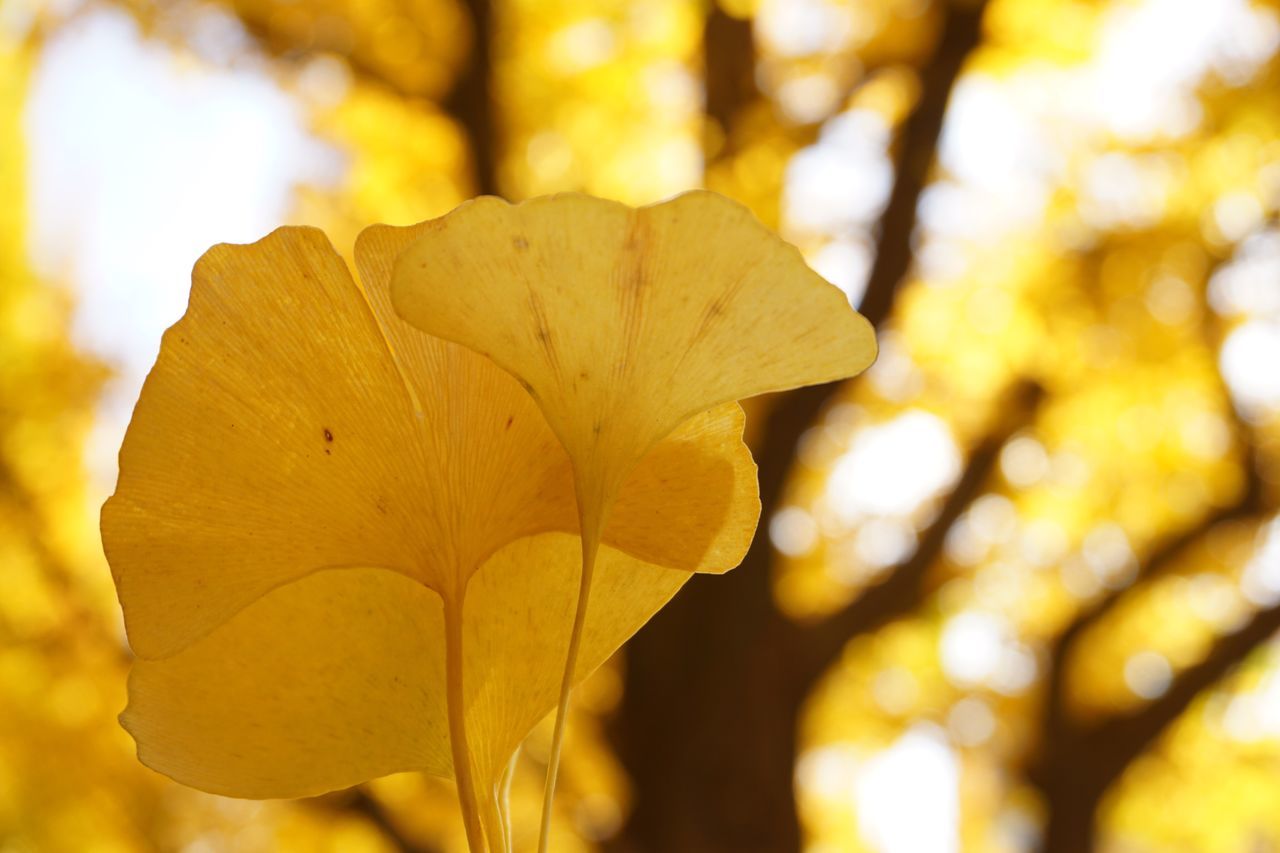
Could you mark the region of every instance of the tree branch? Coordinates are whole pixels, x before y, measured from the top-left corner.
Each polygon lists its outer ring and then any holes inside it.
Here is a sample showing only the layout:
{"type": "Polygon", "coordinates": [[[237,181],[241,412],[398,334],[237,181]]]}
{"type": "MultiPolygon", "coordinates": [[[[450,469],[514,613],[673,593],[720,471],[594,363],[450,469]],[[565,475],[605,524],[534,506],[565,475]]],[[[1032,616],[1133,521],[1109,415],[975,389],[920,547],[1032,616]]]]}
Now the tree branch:
{"type": "Polygon", "coordinates": [[[759,94],[755,81],[755,56],[751,20],[730,17],[717,5],[713,5],[706,21],[703,38],[704,72],[706,92],[705,112],[707,119],[716,123],[720,131],[727,135],[739,112],[751,104],[759,94]]]}
{"type": "Polygon", "coordinates": [[[899,288],[910,267],[919,201],[935,159],[948,103],[965,61],[980,42],[982,21],[987,1],[969,3],[951,3],[944,28],[932,58],[922,71],[919,101],[900,132],[894,165],[895,181],[879,225],[879,238],[876,255],[859,310],[878,328],[889,315],[899,288]]]}
{"type": "Polygon", "coordinates": [[[1044,742],[1045,753],[1028,775],[1047,800],[1048,816],[1042,853],[1090,853],[1095,847],[1097,809],[1106,793],[1138,756],[1143,755],[1198,696],[1229,674],[1248,654],[1280,631],[1280,602],[1257,611],[1244,628],[1221,636],[1201,662],[1180,672],[1163,696],[1132,712],[1091,725],[1076,724],[1062,711],[1044,742]]]}
{"type": "Polygon", "coordinates": [[[1169,573],[1189,551],[1213,529],[1223,523],[1248,517],[1258,512],[1262,504],[1262,483],[1251,450],[1246,450],[1246,485],[1236,501],[1208,514],[1193,526],[1169,539],[1154,550],[1129,586],[1109,591],[1081,610],[1067,627],[1058,636],[1050,650],[1047,671],[1046,695],[1043,708],[1042,741],[1048,745],[1062,738],[1065,730],[1073,726],[1067,709],[1066,678],[1070,660],[1080,639],[1103,620],[1127,597],[1169,573]]]}
{"type": "MultiPolygon", "coordinates": [[[[460,69],[458,77],[442,105],[462,126],[468,137],[472,159],[474,190],[479,195],[498,195],[496,159],[497,148],[493,118],[491,37],[492,11],[490,0],[464,0],[473,28],[472,49],[460,69]]],[[[357,54],[338,51],[347,65],[355,75],[385,87],[407,102],[422,98],[422,93],[400,84],[357,54]]],[[[296,45],[281,44],[283,38],[262,19],[235,9],[240,26],[265,49],[287,55],[289,50],[296,50],[296,45]]]]}
{"type": "MultiPolygon", "coordinates": [[[[1114,717],[1099,724],[1087,724],[1072,718],[1066,684],[1069,665],[1082,637],[1105,619],[1124,600],[1163,577],[1180,564],[1182,558],[1220,524],[1255,516],[1265,509],[1265,487],[1258,469],[1258,453],[1250,430],[1231,401],[1231,394],[1219,374],[1220,389],[1232,418],[1235,433],[1243,448],[1241,466],[1246,482],[1233,503],[1208,513],[1197,523],[1154,548],[1130,586],[1112,590],[1080,610],[1050,648],[1041,718],[1041,738],[1038,752],[1027,770],[1027,777],[1044,794],[1049,814],[1043,853],[1087,853],[1093,849],[1097,808],[1106,791],[1185,709],[1199,692],[1217,681],[1251,649],[1274,633],[1280,614],[1261,610],[1246,629],[1223,637],[1204,661],[1180,674],[1170,689],[1159,699],[1133,713],[1114,717]]],[[[1206,320],[1202,329],[1211,349],[1216,349],[1211,324],[1206,320]]],[[[1208,306],[1201,306],[1206,317],[1210,316],[1208,306]]],[[[1211,279],[1216,265],[1205,276],[1211,279]]]]}
{"type": "Polygon", "coordinates": [[[998,460],[1001,450],[1013,435],[1033,420],[1044,395],[1041,386],[1026,381],[1015,387],[1010,395],[1012,402],[1005,409],[1010,412],[973,450],[966,467],[934,519],[922,533],[916,551],[903,562],[887,572],[882,582],[868,589],[842,610],[806,631],[803,671],[806,679],[813,680],[821,676],[841,652],[851,637],[876,630],[892,621],[916,610],[929,593],[925,583],[928,572],[942,552],[947,535],[961,516],[982,493],[998,460]]]}
{"type": "Polygon", "coordinates": [[[474,33],[472,50],[454,88],[444,106],[463,126],[470,140],[473,163],[474,189],[478,195],[497,195],[499,191],[497,176],[497,156],[498,146],[493,118],[493,94],[492,90],[493,62],[491,47],[492,33],[492,8],[490,0],[464,0],[470,14],[474,33]]]}
{"type": "MultiPolygon", "coordinates": [[[[231,3],[225,4],[244,30],[264,52],[279,58],[289,59],[301,55],[305,48],[284,33],[272,28],[266,17],[255,14],[247,14],[245,10],[231,3]]],[[[356,77],[386,88],[399,97],[407,99],[422,97],[421,93],[406,87],[356,53],[342,50],[332,44],[310,45],[310,50],[331,51],[339,55],[356,77]]],[[[138,16],[142,7],[127,0],[118,0],[120,6],[138,16]]],[[[153,4],[162,11],[171,11],[181,4],[167,1],[153,4]]],[[[143,25],[153,23],[144,19],[143,25]]]]}
{"type": "Polygon", "coordinates": [[[1187,710],[1196,697],[1222,680],[1253,651],[1280,631],[1280,602],[1257,610],[1247,624],[1239,630],[1222,635],[1201,662],[1182,671],[1159,698],[1131,713],[1109,719],[1094,728],[1088,737],[1096,744],[1099,757],[1105,761],[1104,770],[1108,781],[1114,780],[1138,757],[1144,753],[1165,730],[1187,710]]]}
{"type": "Polygon", "coordinates": [[[319,807],[359,815],[371,823],[402,853],[440,853],[440,849],[433,845],[417,841],[411,838],[402,831],[386,807],[363,787],[355,787],[339,793],[312,798],[307,801],[319,807]]]}
{"type": "MultiPolygon", "coordinates": [[[[977,3],[952,5],[933,57],[921,75],[921,97],[903,126],[896,147],[894,184],[880,220],[877,250],[859,310],[879,330],[889,317],[913,258],[912,242],[918,215],[919,202],[936,155],[948,103],[965,61],[979,43],[986,0],[977,3]]],[[[761,496],[766,520],[779,499],[801,435],[810,427],[841,387],[839,382],[793,390],[780,396],[768,421],[766,443],[761,449],[761,496]],[[778,459],[776,475],[766,477],[765,463],[778,459]]]]}
{"type": "MultiPolygon", "coordinates": [[[[614,850],[714,853],[758,848],[784,853],[801,848],[792,784],[798,715],[809,686],[796,664],[808,639],[806,631],[779,612],[773,601],[770,573],[773,555],[766,536],[759,535],[738,569],[720,578],[695,577],[628,645],[625,697],[611,731],[619,754],[635,784],[634,809],[621,837],[610,845],[614,850]]],[[[878,327],[886,321],[911,259],[911,241],[920,195],[935,155],[946,107],[965,58],[979,42],[984,3],[951,9],[933,59],[923,73],[924,93],[900,132],[896,158],[899,169],[883,218],[879,247],[862,310],[878,327]]],[[[796,390],[776,397],[756,447],[763,519],[769,519],[781,502],[801,435],[812,426],[839,386],[830,385],[796,390]]],[[[722,116],[736,115],[735,96],[709,93],[708,102],[722,116]]]]}
{"type": "MultiPolygon", "coordinates": [[[[891,313],[913,258],[912,241],[916,225],[920,198],[936,155],[948,103],[965,61],[979,43],[986,0],[976,3],[952,6],[933,58],[921,74],[921,97],[903,126],[896,147],[894,184],[879,223],[879,241],[859,311],[879,330],[891,313]]],[[[839,382],[793,390],[780,397],[767,424],[766,442],[760,451],[762,516],[766,520],[777,505],[801,435],[810,427],[842,386],[839,382]],[[766,477],[765,461],[779,460],[777,476],[766,477]]]]}
{"type": "MultiPolygon", "coordinates": [[[[1208,513],[1193,526],[1171,537],[1152,551],[1132,582],[1127,586],[1110,590],[1081,609],[1057,638],[1049,652],[1045,697],[1042,714],[1042,745],[1049,745],[1064,737],[1073,724],[1068,717],[1065,680],[1070,660],[1080,639],[1109,615],[1123,599],[1167,574],[1189,550],[1220,524],[1253,516],[1262,511],[1265,503],[1265,485],[1260,474],[1258,452],[1251,430],[1232,401],[1230,392],[1219,373],[1220,391],[1230,415],[1235,437],[1242,447],[1241,467],[1245,478],[1244,485],[1234,502],[1208,513]]],[[[1204,340],[1215,351],[1218,347],[1208,305],[1201,305],[1205,319],[1201,329],[1204,340]]],[[[1209,281],[1226,260],[1224,259],[1206,271],[1205,280],[1209,281]]]]}

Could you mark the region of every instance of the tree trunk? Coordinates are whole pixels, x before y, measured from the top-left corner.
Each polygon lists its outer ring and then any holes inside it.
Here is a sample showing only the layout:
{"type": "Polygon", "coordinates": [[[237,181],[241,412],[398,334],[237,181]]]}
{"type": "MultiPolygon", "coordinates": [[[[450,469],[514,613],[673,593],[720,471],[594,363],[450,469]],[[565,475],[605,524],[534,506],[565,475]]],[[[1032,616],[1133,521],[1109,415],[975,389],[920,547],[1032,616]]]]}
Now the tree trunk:
{"type": "MultiPolygon", "coordinates": [[[[834,391],[833,386],[801,389],[779,396],[755,450],[760,469],[762,528],[741,566],[723,577],[694,577],[682,592],[630,642],[624,702],[612,727],[613,740],[634,784],[633,810],[620,838],[611,843],[610,850],[673,853],[717,853],[721,851],[799,851],[801,838],[793,788],[798,723],[804,701],[816,676],[807,645],[816,636],[791,622],[774,607],[771,585],[772,550],[765,530],[782,497],[800,436],[819,416],[834,391]]],[[[951,9],[933,57],[922,72],[922,98],[902,129],[897,150],[895,186],[884,214],[876,261],[870,274],[862,312],[878,327],[889,315],[900,283],[910,264],[911,240],[919,198],[935,154],[947,102],[965,59],[979,41],[984,1],[951,9]]],[[[734,98],[711,92],[707,100],[717,121],[732,119],[734,98]]],[[[714,13],[708,35],[731,33],[742,43],[746,30],[718,19],[714,13]]],[[[739,93],[751,91],[738,73],[717,76],[739,93]]]]}

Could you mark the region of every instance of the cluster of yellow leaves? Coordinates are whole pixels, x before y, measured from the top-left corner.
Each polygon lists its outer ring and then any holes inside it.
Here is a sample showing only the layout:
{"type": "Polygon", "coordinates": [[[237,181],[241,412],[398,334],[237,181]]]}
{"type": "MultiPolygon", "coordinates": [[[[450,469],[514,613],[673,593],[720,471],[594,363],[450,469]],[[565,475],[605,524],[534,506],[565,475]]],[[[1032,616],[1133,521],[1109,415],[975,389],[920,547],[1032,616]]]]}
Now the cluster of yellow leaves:
{"type": "MultiPolygon", "coordinates": [[[[1006,411],[1004,392],[1021,378],[1033,378],[1047,393],[1034,419],[1006,445],[983,492],[952,527],[943,553],[923,581],[922,605],[912,614],[852,644],[812,698],[802,733],[799,796],[812,842],[846,850],[859,833],[857,816],[847,813],[851,782],[831,783],[837,766],[863,767],[915,727],[933,725],[962,769],[960,825],[965,849],[1021,849],[1008,826],[1034,827],[1039,818],[1034,793],[1008,769],[1022,767],[1037,746],[1046,655],[1064,625],[1092,601],[1128,584],[1154,547],[1240,499],[1253,455],[1243,452],[1250,433],[1274,503],[1275,414],[1240,423],[1223,380],[1219,344],[1237,318],[1216,316],[1209,282],[1243,237],[1276,215],[1276,58],[1245,79],[1208,76],[1197,93],[1201,116],[1193,131],[1141,143],[1108,137],[1060,142],[1069,168],[1039,228],[987,245],[978,230],[922,244],[922,267],[906,285],[883,338],[881,359],[805,437],[784,510],[773,527],[783,558],[776,589],[781,603],[796,616],[821,618],[881,580],[912,553],[961,469],[902,508],[850,510],[850,480],[880,469],[864,465],[872,436],[916,420],[940,427],[907,449],[875,445],[907,467],[931,444],[947,450],[937,458],[960,463],[1006,411]],[[1088,199],[1087,173],[1103,160],[1165,176],[1159,192],[1142,191],[1143,217],[1106,219],[1088,199]],[[981,662],[965,670],[965,645],[981,662]],[[1230,234],[1235,210],[1246,222],[1230,234]],[[962,257],[961,273],[944,271],[962,257]]],[[[1250,617],[1259,602],[1246,600],[1239,579],[1260,541],[1253,532],[1265,515],[1235,529],[1218,529],[1176,572],[1145,585],[1084,639],[1068,668],[1070,713],[1089,715],[1142,707],[1160,689],[1134,680],[1134,664],[1153,659],[1167,678],[1202,660],[1209,645],[1250,617]]],[[[1208,724],[1209,734],[1171,736],[1171,746],[1121,784],[1101,828],[1145,849],[1236,849],[1205,838],[1240,838],[1256,820],[1258,838],[1274,837],[1252,804],[1224,810],[1232,823],[1216,825],[1209,806],[1168,810],[1167,797],[1195,799],[1200,766],[1252,798],[1259,790],[1251,763],[1272,769],[1277,743],[1274,732],[1246,745],[1208,724]],[[1160,832],[1143,830],[1155,811],[1163,812],[1160,832]]],[[[984,19],[986,43],[972,65],[979,82],[1027,80],[1092,58],[1107,5],[1060,0],[993,0],[984,19]]],[[[939,169],[938,196],[964,181],[939,169]]]]}
{"type": "Polygon", "coordinates": [[[330,188],[302,187],[299,192],[298,215],[304,222],[321,223],[336,246],[350,247],[364,224],[375,220],[406,224],[443,214],[474,193],[470,178],[470,157],[465,136],[455,121],[433,105],[403,100],[361,76],[343,83],[337,102],[316,104],[313,127],[318,136],[335,146],[346,161],[342,186],[337,193],[330,188]]]}
{"type": "Polygon", "coordinates": [[[566,190],[584,191],[633,204],[649,203],[699,184],[702,169],[700,84],[696,70],[702,21],[700,5],[679,0],[659,0],[642,4],[617,0],[602,3],[583,0],[514,0],[495,4],[493,53],[495,96],[503,106],[499,121],[503,146],[498,183],[517,199],[566,190]]]}
{"type": "Polygon", "coordinates": [[[336,54],[345,56],[352,66],[381,79],[403,95],[438,98],[449,90],[475,39],[465,5],[457,0],[312,0],[303,4],[282,0],[222,0],[268,48],[287,54],[336,54]]]}

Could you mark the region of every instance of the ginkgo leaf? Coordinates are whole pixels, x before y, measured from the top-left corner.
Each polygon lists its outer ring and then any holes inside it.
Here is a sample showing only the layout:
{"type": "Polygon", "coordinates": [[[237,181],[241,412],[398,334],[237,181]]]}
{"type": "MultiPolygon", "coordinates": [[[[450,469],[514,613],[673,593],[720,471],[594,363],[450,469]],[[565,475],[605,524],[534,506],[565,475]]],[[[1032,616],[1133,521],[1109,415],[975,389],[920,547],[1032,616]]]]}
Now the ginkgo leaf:
{"type": "Polygon", "coordinates": [[[489,356],[528,387],[589,486],[600,496],[615,497],[622,480],[646,450],[690,417],[722,403],[769,392],[848,377],[868,367],[876,352],[871,324],[850,308],[844,294],[808,268],[797,251],[760,224],[745,207],[713,193],[698,191],[640,210],[586,195],[562,194],[513,205],[493,197],[474,199],[428,225],[419,241],[399,257],[391,289],[397,312],[416,327],[489,356]]]}
{"type": "MultiPolygon", "coordinates": [[[[380,569],[321,571],[267,594],[187,649],[161,661],[137,661],[130,678],[130,704],[121,719],[138,743],[143,763],[185,784],[221,795],[261,798],[310,796],[397,771],[417,770],[452,777],[446,702],[444,613],[440,596],[400,574],[380,569]]],[[[496,781],[515,747],[555,703],[577,585],[579,548],[576,536],[550,533],[514,542],[491,557],[472,580],[464,606],[464,678],[467,727],[477,780],[496,781]]],[[[647,564],[606,546],[602,553],[597,579],[600,605],[591,615],[583,645],[582,671],[594,670],[684,583],[690,574],[647,564]]]]}
{"type": "MultiPolygon", "coordinates": [[[[367,281],[383,278],[364,295],[320,231],[290,227],[249,246],[217,246],[196,265],[189,311],[166,335],[159,357],[144,387],[122,449],[118,490],[103,508],[103,536],[136,654],[160,658],[184,647],[269,590],[323,568],[378,566],[401,572],[444,594],[458,588],[489,554],[521,535],[578,528],[568,461],[536,407],[509,376],[467,350],[423,335],[386,312],[379,321],[370,305],[390,311],[384,292],[396,244],[411,242],[410,229],[379,229],[360,245],[367,281]]],[[[618,531],[630,551],[683,568],[699,568],[704,556],[719,558],[710,570],[723,570],[741,560],[758,514],[752,462],[740,439],[741,415],[727,406],[704,429],[673,435],[651,470],[636,470],[635,523],[619,517],[618,531]],[[651,519],[693,519],[678,539],[663,535],[651,519]],[[702,472],[695,478],[673,476],[684,471],[702,472]],[[662,488],[683,478],[681,490],[662,488]],[[732,538],[728,549],[711,545],[732,538]]]]}
{"type": "MultiPolygon", "coordinates": [[[[558,655],[537,663],[530,652],[571,633],[564,554],[580,549],[570,461],[539,411],[516,381],[481,356],[413,329],[392,314],[387,288],[395,254],[418,237],[419,228],[371,228],[356,249],[366,288],[358,285],[320,231],[285,228],[252,245],[214,247],[195,267],[189,312],[166,335],[123,445],[118,489],[102,510],[103,539],[139,662],[128,720],[144,760],[186,782],[242,797],[314,792],[406,766],[456,774],[473,847],[479,845],[474,794],[495,788],[519,739],[553,706],[561,669],[558,655]],[[425,670],[406,684],[394,649],[416,622],[434,651],[413,653],[425,670]],[[519,557],[530,562],[489,571],[506,585],[497,591],[477,571],[519,557]],[[501,644],[474,631],[499,623],[501,644]],[[399,602],[406,609],[394,619],[384,613],[399,602]],[[239,725],[217,709],[243,713],[239,725]]],[[[605,538],[613,560],[651,573],[652,583],[620,576],[595,643],[597,664],[652,614],[693,570],[723,571],[742,558],[759,515],[754,466],[741,439],[742,410],[730,403],[691,421],[659,443],[629,478],[624,502],[605,538]]]]}
{"type": "Polygon", "coordinates": [[[197,262],[187,314],[165,334],[156,364],[147,378],[122,447],[117,492],[103,507],[102,532],[134,651],[142,657],[162,657],[181,649],[271,589],[325,567],[382,565],[444,587],[433,532],[422,523],[434,511],[421,494],[427,463],[418,419],[371,311],[355,289],[345,264],[318,230],[279,229],[253,246],[216,245],[197,262]]]}
{"type": "MultiPolygon", "coordinates": [[[[626,479],[650,448],[690,418],[717,405],[767,392],[850,377],[866,368],[876,356],[874,331],[839,291],[807,267],[796,249],[779,240],[743,207],[711,192],[692,192],[665,203],[638,209],[576,193],[511,204],[496,198],[477,198],[432,223],[418,242],[399,256],[391,285],[396,311],[416,327],[487,355],[527,387],[571,458],[583,543],[582,570],[576,624],[586,619],[597,545],[626,479]]],[[[578,653],[579,631],[569,641],[545,799],[541,848],[545,850],[564,717],[578,653]]]]}
{"type": "MultiPolygon", "coordinates": [[[[745,415],[735,402],[711,408],[674,429],[628,474],[613,518],[604,533],[604,541],[643,559],[668,566],[718,574],[737,566],[753,539],[759,515],[755,464],[742,439],[745,415]]],[[[515,422],[537,430],[536,446],[528,449],[555,458],[560,466],[555,487],[539,494],[543,512],[557,520],[548,529],[579,530],[569,460],[561,448],[546,450],[555,441],[537,405],[507,371],[495,370],[490,360],[477,357],[469,348],[445,343],[440,336],[425,335],[398,317],[392,305],[390,285],[396,258],[435,227],[433,220],[406,227],[370,226],[357,239],[356,261],[369,298],[408,377],[433,377],[442,373],[441,361],[448,358],[450,376],[466,371],[469,383],[458,382],[448,395],[441,393],[438,380],[417,390],[428,400],[454,399],[474,405],[473,395],[480,394],[510,401],[515,422]]]]}

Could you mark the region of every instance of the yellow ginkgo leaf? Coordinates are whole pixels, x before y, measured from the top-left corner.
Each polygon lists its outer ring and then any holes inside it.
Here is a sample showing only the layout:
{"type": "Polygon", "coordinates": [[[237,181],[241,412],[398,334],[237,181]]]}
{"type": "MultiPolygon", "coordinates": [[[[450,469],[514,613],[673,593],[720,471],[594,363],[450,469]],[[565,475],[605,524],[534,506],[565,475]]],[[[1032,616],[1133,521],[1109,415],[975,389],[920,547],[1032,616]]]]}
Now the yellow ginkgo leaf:
{"type": "MultiPolygon", "coordinates": [[[[480,822],[515,745],[554,703],[562,669],[558,653],[534,657],[548,642],[568,642],[579,541],[570,461],[536,406],[515,380],[480,356],[412,329],[392,314],[388,289],[394,257],[427,227],[369,229],[356,248],[364,289],[318,230],[286,227],[250,246],[215,246],[195,267],[189,311],[167,334],[122,447],[118,490],[103,508],[102,535],[139,663],[126,719],[146,763],[189,784],[239,796],[288,796],[335,788],[399,768],[456,775],[472,847],[482,848],[480,822]]],[[[692,570],[723,571],[742,559],[758,515],[754,466],[741,440],[742,411],[733,403],[706,413],[663,440],[631,474],[604,544],[616,577],[587,655],[596,666],[670,597],[692,570]]],[[[502,850],[497,820],[489,816],[490,845],[502,850]]]]}
{"type": "MultiPolygon", "coordinates": [[[[707,410],[669,433],[646,455],[645,464],[633,468],[622,486],[616,511],[604,534],[604,540],[646,560],[692,571],[721,573],[738,565],[753,538],[759,514],[755,465],[742,440],[745,416],[736,401],[707,410]]],[[[569,459],[550,432],[536,404],[509,374],[464,347],[445,343],[441,336],[426,335],[397,316],[391,302],[390,284],[396,259],[435,227],[433,220],[408,227],[370,226],[359,237],[355,259],[369,299],[408,378],[422,384],[417,395],[438,405],[447,401],[488,410],[496,399],[506,401],[520,424],[537,431],[536,440],[526,446],[527,452],[542,454],[556,463],[557,480],[537,495],[544,518],[554,518],[548,529],[579,530],[569,459]],[[444,394],[440,388],[442,373],[454,384],[444,394]],[[442,360],[448,358],[448,369],[442,369],[442,360]]],[[[501,467],[490,488],[507,488],[501,467]]],[[[508,427],[501,417],[487,420],[481,415],[480,420],[508,427]]]]}
{"type": "MultiPolygon", "coordinates": [[[[130,677],[130,705],[121,718],[138,743],[142,762],[188,785],[223,795],[259,798],[310,796],[398,771],[417,770],[448,777],[452,774],[445,689],[446,673],[444,612],[439,595],[398,573],[377,569],[322,571],[266,594],[184,651],[159,661],[138,660],[130,677]]],[[[555,704],[578,578],[579,544],[572,534],[549,533],[518,540],[495,554],[473,578],[464,605],[464,676],[467,731],[477,780],[495,780],[526,733],[555,704]]],[[[605,546],[597,577],[599,606],[592,611],[583,646],[583,670],[595,669],[683,584],[689,573],[653,566],[605,546]]]]}
{"type": "MultiPolygon", "coordinates": [[[[797,251],[760,224],[745,208],[711,192],[695,192],[640,210],[583,195],[565,194],[512,205],[495,198],[474,199],[432,223],[417,243],[399,256],[391,290],[397,313],[422,330],[469,347],[493,359],[528,388],[572,459],[584,547],[577,622],[585,618],[596,546],[626,479],[653,445],[701,411],[753,395],[853,376],[871,364],[876,350],[872,326],[849,306],[844,294],[808,268],[797,251]]],[[[576,632],[569,646],[545,806],[543,847],[563,720],[577,655],[576,632]]]]}
{"type": "Polygon", "coordinates": [[[876,353],[871,325],[850,307],[844,294],[809,269],[795,248],[781,241],[741,205],[710,192],[691,192],[663,204],[638,209],[585,195],[563,194],[512,205],[493,197],[474,199],[432,223],[398,261],[391,289],[398,313],[418,328],[486,354],[528,387],[568,451],[589,494],[583,500],[615,497],[628,472],[652,445],[690,417],[720,404],[768,392],[849,377],[868,367],[876,353]]]}

